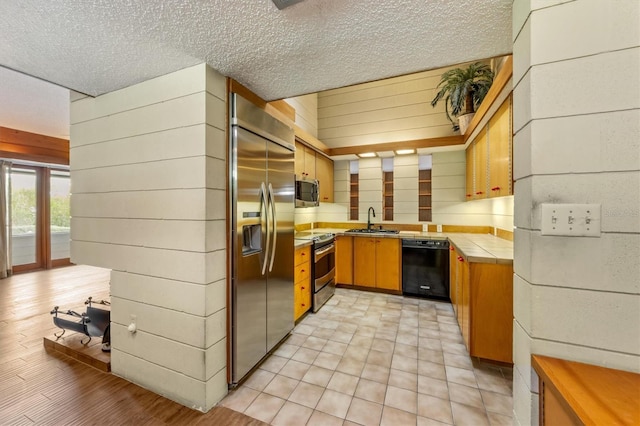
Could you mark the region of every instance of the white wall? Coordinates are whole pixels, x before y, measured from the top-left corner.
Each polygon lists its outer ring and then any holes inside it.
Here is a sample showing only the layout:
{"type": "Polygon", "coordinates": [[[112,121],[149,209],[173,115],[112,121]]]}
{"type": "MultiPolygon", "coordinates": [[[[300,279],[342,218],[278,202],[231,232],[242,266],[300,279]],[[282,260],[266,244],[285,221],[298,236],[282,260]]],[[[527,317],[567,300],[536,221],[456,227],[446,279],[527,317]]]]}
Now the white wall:
{"type": "Polygon", "coordinates": [[[295,123],[304,130],[317,138],[318,136],[318,97],[316,93],[285,99],[285,101],[295,109],[295,123]]]}
{"type": "Polygon", "coordinates": [[[631,371],[640,372],[640,157],[640,3],[636,1],[605,2],[598,0],[582,0],[570,2],[515,0],[513,10],[514,52],[514,169],[515,185],[514,334],[514,399],[515,423],[523,425],[538,424],[538,386],[530,364],[531,354],[540,354],[631,371]],[[598,238],[541,236],[541,203],[593,203],[602,205],[602,235],[598,238]]]}
{"type": "MultiPolygon", "coordinates": [[[[432,223],[447,225],[466,225],[491,226],[513,232],[513,196],[473,201],[465,201],[465,155],[464,150],[436,152],[432,153],[432,223]]],[[[394,219],[391,223],[418,224],[418,155],[394,157],[394,219]]],[[[373,206],[377,215],[382,205],[382,175],[380,158],[374,159],[360,159],[360,191],[359,222],[366,222],[368,206],[373,206]],[[363,201],[363,179],[362,174],[364,164],[365,171],[364,195],[368,201],[363,201]]],[[[336,161],[334,173],[335,203],[343,207],[344,215],[340,222],[348,220],[349,195],[349,161],[336,161]]],[[[301,215],[296,217],[296,223],[309,223],[298,221],[303,220],[301,215]]],[[[374,223],[382,222],[380,215],[375,217],[374,223]]],[[[340,211],[335,211],[336,218],[340,211]]]]}
{"type": "Polygon", "coordinates": [[[226,394],[226,186],[226,79],[202,64],[94,98],[74,96],[71,105],[71,166],[72,261],[111,269],[112,325],[112,372],[189,407],[206,411],[226,394]],[[137,332],[131,335],[126,328],[135,317],[137,332]]]}
{"type": "Polygon", "coordinates": [[[372,206],[377,217],[370,216],[372,223],[377,223],[382,222],[382,167],[380,158],[364,158],[359,160],[358,178],[359,188],[359,222],[367,222],[369,217],[368,210],[372,206]]]}
{"type": "Polygon", "coordinates": [[[448,136],[453,135],[452,126],[446,117],[443,101],[434,108],[429,104],[437,92],[436,88],[442,73],[450,67],[331,90],[318,93],[318,138],[330,146],[340,147],[448,136]]]}
{"type": "Polygon", "coordinates": [[[393,216],[394,222],[403,223],[418,223],[418,207],[419,203],[418,196],[418,177],[419,173],[418,166],[418,155],[404,155],[394,157],[393,167],[394,193],[394,212],[393,216]]]}

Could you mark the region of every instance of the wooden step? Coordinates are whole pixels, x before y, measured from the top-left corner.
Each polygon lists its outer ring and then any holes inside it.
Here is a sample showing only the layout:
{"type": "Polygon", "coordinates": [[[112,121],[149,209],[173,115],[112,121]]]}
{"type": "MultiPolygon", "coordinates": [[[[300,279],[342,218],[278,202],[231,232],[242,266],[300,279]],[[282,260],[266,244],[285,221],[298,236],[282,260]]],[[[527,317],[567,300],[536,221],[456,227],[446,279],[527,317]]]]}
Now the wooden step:
{"type": "Polygon", "coordinates": [[[68,332],[57,340],[55,336],[45,336],[43,339],[44,346],[47,351],[55,351],[61,353],[106,373],[111,371],[110,360],[110,353],[102,351],[101,337],[93,337],[89,343],[85,345],[80,342],[89,338],[81,333],[70,333],[68,332]]]}

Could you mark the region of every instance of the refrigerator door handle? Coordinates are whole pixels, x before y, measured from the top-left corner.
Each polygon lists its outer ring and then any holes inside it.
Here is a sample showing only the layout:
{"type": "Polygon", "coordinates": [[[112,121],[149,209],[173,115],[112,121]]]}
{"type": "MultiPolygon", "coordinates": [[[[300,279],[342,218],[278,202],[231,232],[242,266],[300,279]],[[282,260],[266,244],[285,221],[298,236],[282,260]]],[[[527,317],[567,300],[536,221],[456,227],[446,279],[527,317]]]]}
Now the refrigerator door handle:
{"type": "Polygon", "coordinates": [[[273,192],[273,188],[270,182],[268,186],[269,196],[269,203],[271,207],[272,217],[272,228],[273,238],[272,245],[270,253],[270,258],[271,256],[269,267],[269,272],[271,272],[273,267],[275,256],[276,250],[277,236],[277,232],[276,205],[273,192]]]}
{"type": "Polygon", "coordinates": [[[262,275],[265,275],[267,267],[269,261],[270,235],[270,226],[269,221],[267,191],[264,181],[263,183],[262,181],[260,189],[260,203],[261,225],[264,219],[266,230],[266,243],[263,247],[264,254],[264,258],[262,266],[262,275]],[[264,217],[262,214],[263,208],[264,206],[264,217]]]}

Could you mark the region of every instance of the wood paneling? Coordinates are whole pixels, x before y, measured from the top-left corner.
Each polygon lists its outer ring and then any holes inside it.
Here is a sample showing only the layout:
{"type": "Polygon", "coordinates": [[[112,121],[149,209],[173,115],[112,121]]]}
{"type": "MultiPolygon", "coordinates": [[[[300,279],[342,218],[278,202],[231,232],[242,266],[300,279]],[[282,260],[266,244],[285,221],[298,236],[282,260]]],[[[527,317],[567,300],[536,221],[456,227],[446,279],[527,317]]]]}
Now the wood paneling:
{"type": "Polygon", "coordinates": [[[399,149],[410,149],[427,148],[449,146],[463,145],[463,136],[455,135],[454,136],[436,137],[432,138],[408,140],[404,140],[396,142],[385,142],[374,144],[343,147],[330,149],[328,153],[331,156],[339,155],[358,154],[369,152],[374,152],[391,151],[399,149]]]}
{"type": "Polygon", "coordinates": [[[475,129],[482,120],[501,93],[511,78],[513,73],[513,57],[510,55],[505,61],[499,73],[495,76],[494,81],[491,87],[470,123],[464,137],[465,141],[470,137],[475,129]]]}
{"type": "Polygon", "coordinates": [[[514,233],[511,231],[504,230],[499,228],[496,228],[496,236],[498,236],[498,237],[506,240],[513,241],[514,237],[514,233]]]}
{"type": "Polygon", "coordinates": [[[6,158],[65,165],[69,165],[69,140],[42,135],[4,127],[0,127],[0,156],[6,158]]]}
{"type": "Polygon", "coordinates": [[[531,359],[533,367],[540,378],[541,386],[544,390],[540,420],[542,425],[566,424],[561,421],[571,418],[575,421],[569,424],[602,425],[640,425],[640,374],[628,371],[619,370],[534,354],[531,359]],[[547,412],[548,402],[551,406],[547,412]]]}

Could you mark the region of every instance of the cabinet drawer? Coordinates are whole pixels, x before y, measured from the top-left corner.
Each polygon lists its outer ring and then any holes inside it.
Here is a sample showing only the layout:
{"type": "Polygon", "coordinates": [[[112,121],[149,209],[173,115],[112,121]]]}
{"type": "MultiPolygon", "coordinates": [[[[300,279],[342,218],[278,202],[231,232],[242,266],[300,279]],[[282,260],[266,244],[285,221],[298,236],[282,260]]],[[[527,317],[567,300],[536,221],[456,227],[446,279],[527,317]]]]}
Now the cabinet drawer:
{"type": "Polygon", "coordinates": [[[311,246],[305,246],[307,247],[300,248],[295,251],[295,258],[294,265],[299,265],[304,262],[310,262],[311,260],[311,246]]]}
{"type": "Polygon", "coordinates": [[[297,283],[304,280],[309,282],[310,272],[310,262],[306,262],[295,266],[294,273],[294,282],[297,283]]]}
{"type": "Polygon", "coordinates": [[[309,310],[311,306],[311,293],[310,282],[308,280],[304,281],[296,282],[294,289],[294,320],[296,320],[303,314],[309,310]]]}

